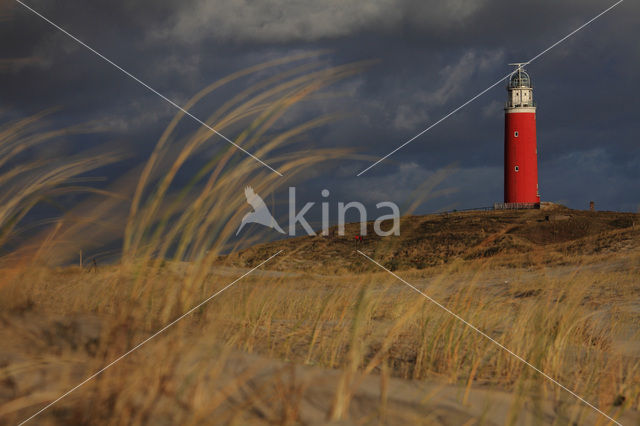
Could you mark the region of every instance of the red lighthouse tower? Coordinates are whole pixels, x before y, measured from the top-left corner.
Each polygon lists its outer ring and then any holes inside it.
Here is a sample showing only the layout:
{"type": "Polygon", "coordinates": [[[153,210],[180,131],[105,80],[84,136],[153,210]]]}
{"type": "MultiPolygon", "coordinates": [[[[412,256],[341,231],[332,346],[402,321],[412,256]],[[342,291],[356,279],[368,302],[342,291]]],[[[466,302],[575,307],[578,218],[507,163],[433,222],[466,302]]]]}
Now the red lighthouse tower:
{"type": "Polygon", "coordinates": [[[517,68],[511,76],[507,87],[508,93],[508,98],[505,109],[505,145],[504,168],[504,201],[507,206],[520,207],[539,207],[540,197],[538,183],[536,122],[536,107],[533,100],[533,90],[530,77],[523,68],[524,63],[514,63],[517,68]]]}

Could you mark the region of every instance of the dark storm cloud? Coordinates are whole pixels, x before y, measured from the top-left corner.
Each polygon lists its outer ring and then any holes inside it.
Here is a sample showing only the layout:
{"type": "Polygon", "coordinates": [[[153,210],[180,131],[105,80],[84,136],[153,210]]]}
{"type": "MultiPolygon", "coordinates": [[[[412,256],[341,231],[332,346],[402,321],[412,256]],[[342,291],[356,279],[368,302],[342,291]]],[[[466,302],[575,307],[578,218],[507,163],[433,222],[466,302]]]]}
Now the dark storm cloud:
{"type": "MultiPolygon", "coordinates": [[[[29,4],[162,92],[181,102],[205,85],[235,70],[295,51],[331,48],[330,61],[336,64],[370,58],[380,59],[380,63],[339,86],[347,96],[317,100],[292,114],[349,111],[351,115],[312,134],[309,144],[314,147],[351,146],[373,157],[381,157],[508,72],[507,62],[527,60],[610,5],[603,1],[485,1],[479,0],[435,1],[409,0],[300,2],[291,0],[161,1],[80,1],[34,1],[29,4]]],[[[627,1],[529,66],[534,81],[538,112],[541,189],[544,200],[561,200],[575,207],[584,207],[589,199],[602,200],[598,206],[614,209],[635,209],[639,202],[640,152],[637,142],[639,101],[637,75],[640,63],[636,18],[640,11],[639,3],[627,1]]],[[[26,114],[61,104],[60,120],[66,123],[98,119],[116,137],[128,140],[142,160],[174,112],[169,106],[11,0],[3,3],[8,20],[0,21],[0,109],[26,114]]],[[[500,85],[360,178],[352,177],[371,163],[344,161],[321,173],[313,172],[310,188],[326,187],[349,199],[385,197],[412,198],[409,188],[428,178],[439,169],[455,163],[457,168],[443,185],[458,189],[423,206],[427,211],[455,204],[459,208],[489,205],[502,198],[501,179],[504,88],[500,85]]],[[[208,107],[225,100],[223,94],[208,107]]]]}
{"type": "Polygon", "coordinates": [[[248,0],[235,0],[222,2],[196,1],[181,10],[170,22],[170,26],[158,32],[158,35],[187,42],[195,42],[210,37],[223,40],[265,43],[271,42],[312,41],[321,39],[345,37],[364,31],[394,34],[405,25],[447,26],[460,24],[482,6],[483,1],[475,0],[457,0],[445,2],[427,2],[387,0],[374,1],[349,0],[322,2],[302,2],[294,0],[268,0],[259,2],[248,0]]]}

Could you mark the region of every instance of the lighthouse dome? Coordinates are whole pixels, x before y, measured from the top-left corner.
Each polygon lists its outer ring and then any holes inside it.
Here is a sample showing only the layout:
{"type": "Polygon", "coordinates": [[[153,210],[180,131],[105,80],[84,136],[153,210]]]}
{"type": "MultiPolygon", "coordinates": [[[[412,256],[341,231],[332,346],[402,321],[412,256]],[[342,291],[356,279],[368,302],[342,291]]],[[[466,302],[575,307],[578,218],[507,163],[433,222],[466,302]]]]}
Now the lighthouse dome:
{"type": "Polygon", "coordinates": [[[531,88],[531,80],[529,76],[522,68],[514,72],[510,79],[509,86],[510,88],[514,88],[523,87],[531,88]]]}

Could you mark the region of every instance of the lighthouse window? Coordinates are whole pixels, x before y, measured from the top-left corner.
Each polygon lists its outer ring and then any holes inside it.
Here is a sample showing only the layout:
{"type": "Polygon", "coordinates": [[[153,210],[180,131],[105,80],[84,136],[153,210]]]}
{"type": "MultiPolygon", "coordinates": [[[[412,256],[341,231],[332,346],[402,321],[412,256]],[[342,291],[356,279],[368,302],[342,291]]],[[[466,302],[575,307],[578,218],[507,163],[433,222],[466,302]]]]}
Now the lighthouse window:
{"type": "Polygon", "coordinates": [[[518,137],[519,136],[519,132],[517,131],[514,132],[514,137],[518,137]]]}
{"type": "Polygon", "coordinates": [[[519,166],[515,166],[514,170],[515,168],[515,172],[518,172],[519,170],[519,166]]]}

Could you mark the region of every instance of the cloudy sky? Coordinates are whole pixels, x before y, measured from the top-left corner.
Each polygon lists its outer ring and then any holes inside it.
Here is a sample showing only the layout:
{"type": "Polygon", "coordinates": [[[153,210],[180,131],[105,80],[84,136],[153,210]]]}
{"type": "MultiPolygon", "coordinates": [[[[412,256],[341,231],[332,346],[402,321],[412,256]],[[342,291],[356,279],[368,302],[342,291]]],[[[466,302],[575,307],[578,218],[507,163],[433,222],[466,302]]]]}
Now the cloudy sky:
{"type": "MultiPolygon", "coordinates": [[[[502,199],[503,126],[506,91],[502,83],[362,176],[356,174],[509,72],[508,63],[528,60],[611,5],[614,1],[592,0],[497,1],[491,0],[340,0],[318,1],[282,0],[105,0],[79,1],[24,0],[29,5],[179,104],[208,84],[239,69],[295,53],[327,49],[321,59],[333,65],[374,58],[377,62],[365,71],[340,83],[336,90],[343,94],[311,100],[299,113],[349,111],[344,117],[314,132],[306,148],[351,147],[368,158],[338,160],[285,185],[298,185],[305,199],[319,201],[321,188],[327,188],[342,201],[359,200],[369,203],[390,200],[406,206],[433,176],[442,178],[431,197],[419,206],[418,213],[488,206],[502,199]]],[[[543,200],[560,202],[574,208],[586,208],[592,199],[599,209],[637,211],[640,206],[640,84],[639,3],[628,0],[528,66],[533,80],[537,109],[540,185],[543,200]]],[[[166,103],[14,1],[2,0],[0,8],[0,110],[3,120],[29,115],[54,106],[61,108],[49,118],[59,127],[99,119],[105,130],[101,133],[75,142],[84,146],[108,140],[128,148],[136,162],[146,158],[175,111],[166,103]]],[[[210,109],[243,89],[243,82],[236,83],[212,98],[210,109]]],[[[118,167],[103,173],[117,175],[118,167]]]]}

